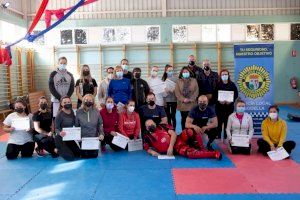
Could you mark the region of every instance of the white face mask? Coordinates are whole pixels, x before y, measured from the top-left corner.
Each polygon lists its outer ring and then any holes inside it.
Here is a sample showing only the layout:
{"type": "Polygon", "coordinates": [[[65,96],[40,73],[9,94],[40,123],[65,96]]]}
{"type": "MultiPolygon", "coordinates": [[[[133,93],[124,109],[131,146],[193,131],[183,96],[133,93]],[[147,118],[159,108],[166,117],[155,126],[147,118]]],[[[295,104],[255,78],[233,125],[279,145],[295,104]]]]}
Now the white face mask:
{"type": "Polygon", "coordinates": [[[156,77],[158,74],[159,73],[155,71],[151,71],[151,76],[156,77]]]}
{"type": "Polygon", "coordinates": [[[277,119],[278,115],[278,113],[269,113],[269,116],[272,120],[277,119]]]}
{"type": "Polygon", "coordinates": [[[107,78],[110,80],[113,79],[113,74],[108,74],[107,78]]]}
{"type": "Polygon", "coordinates": [[[113,103],[107,103],[106,106],[107,109],[109,110],[113,109],[114,105],[113,103]]]}
{"type": "Polygon", "coordinates": [[[58,66],[59,70],[65,70],[67,65],[65,64],[59,64],[59,68],[58,66]]]}
{"type": "Polygon", "coordinates": [[[134,106],[130,106],[127,108],[130,113],[132,113],[134,111],[135,107],[134,106]]]}

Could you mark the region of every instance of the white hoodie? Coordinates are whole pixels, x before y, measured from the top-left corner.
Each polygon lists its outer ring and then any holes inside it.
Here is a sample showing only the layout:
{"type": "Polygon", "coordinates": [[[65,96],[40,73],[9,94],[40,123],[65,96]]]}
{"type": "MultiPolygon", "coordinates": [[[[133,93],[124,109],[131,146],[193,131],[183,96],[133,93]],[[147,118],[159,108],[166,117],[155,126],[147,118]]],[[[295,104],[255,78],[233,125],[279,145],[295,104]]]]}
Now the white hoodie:
{"type": "Polygon", "coordinates": [[[237,112],[233,112],[228,118],[227,127],[226,129],[227,137],[230,141],[232,134],[238,134],[249,135],[251,140],[254,131],[253,126],[253,121],[251,115],[247,113],[244,113],[242,120],[242,123],[239,122],[241,121],[237,118],[236,113],[237,112]]]}

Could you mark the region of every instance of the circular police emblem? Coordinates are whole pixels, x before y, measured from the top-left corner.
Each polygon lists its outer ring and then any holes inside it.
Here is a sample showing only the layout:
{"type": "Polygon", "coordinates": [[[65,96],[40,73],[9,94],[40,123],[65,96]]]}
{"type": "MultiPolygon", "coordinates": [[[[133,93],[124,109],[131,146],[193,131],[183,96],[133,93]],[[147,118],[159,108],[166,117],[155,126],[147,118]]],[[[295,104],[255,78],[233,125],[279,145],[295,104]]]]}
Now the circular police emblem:
{"type": "Polygon", "coordinates": [[[248,66],[243,69],[240,73],[237,82],[241,92],[245,94],[245,96],[254,99],[260,97],[262,97],[269,91],[271,82],[268,71],[263,67],[261,66],[251,65],[253,66],[248,66]]]}

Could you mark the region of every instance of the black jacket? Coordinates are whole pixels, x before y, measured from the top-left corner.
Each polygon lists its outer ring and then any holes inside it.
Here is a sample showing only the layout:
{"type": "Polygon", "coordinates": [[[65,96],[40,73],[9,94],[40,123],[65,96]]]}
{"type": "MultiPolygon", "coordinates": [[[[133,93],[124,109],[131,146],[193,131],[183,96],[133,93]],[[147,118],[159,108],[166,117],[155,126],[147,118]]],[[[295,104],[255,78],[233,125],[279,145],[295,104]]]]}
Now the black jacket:
{"type": "Polygon", "coordinates": [[[145,104],[146,102],[146,97],[147,95],[150,91],[150,89],[146,81],[142,79],[133,79],[131,80],[132,88],[132,98],[135,102],[136,106],[135,105],[136,109],[137,109],[141,106],[145,104]]]}

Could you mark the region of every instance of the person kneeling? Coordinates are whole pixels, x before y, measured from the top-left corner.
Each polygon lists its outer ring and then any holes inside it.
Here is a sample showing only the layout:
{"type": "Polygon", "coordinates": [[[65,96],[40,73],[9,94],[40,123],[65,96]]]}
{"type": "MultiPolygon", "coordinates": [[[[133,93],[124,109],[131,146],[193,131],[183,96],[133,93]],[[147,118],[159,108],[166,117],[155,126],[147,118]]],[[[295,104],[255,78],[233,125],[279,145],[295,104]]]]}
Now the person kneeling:
{"type": "Polygon", "coordinates": [[[196,133],[197,132],[192,129],[186,129],[182,131],[182,132],[177,138],[176,140],[175,147],[174,147],[176,151],[179,155],[185,156],[192,159],[203,158],[215,158],[219,160],[223,159],[222,158],[222,154],[218,151],[209,151],[204,147],[201,135],[196,133]]]}
{"type": "Polygon", "coordinates": [[[173,154],[173,150],[177,135],[171,126],[163,124],[156,125],[156,124],[153,120],[149,119],[145,122],[146,133],[145,131],[144,138],[144,148],[149,154],[153,156],[157,156],[161,154],[167,154],[168,156],[172,156],[173,154]]]}

